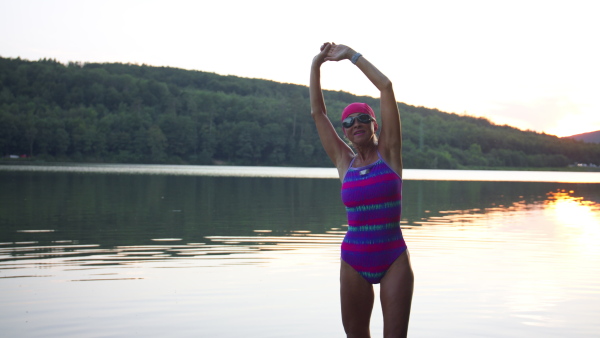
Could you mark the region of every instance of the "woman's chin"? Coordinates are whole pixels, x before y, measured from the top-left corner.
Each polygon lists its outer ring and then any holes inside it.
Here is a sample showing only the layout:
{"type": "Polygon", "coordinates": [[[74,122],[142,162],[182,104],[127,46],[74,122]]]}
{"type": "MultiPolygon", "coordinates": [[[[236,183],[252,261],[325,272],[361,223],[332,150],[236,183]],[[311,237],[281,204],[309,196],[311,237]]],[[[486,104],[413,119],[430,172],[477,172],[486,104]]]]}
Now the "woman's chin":
{"type": "Polygon", "coordinates": [[[372,143],[372,138],[367,136],[366,134],[361,134],[363,135],[356,136],[351,139],[352,144],[356,145],[357,146],[364,146],[368,145],[372,143]]]}

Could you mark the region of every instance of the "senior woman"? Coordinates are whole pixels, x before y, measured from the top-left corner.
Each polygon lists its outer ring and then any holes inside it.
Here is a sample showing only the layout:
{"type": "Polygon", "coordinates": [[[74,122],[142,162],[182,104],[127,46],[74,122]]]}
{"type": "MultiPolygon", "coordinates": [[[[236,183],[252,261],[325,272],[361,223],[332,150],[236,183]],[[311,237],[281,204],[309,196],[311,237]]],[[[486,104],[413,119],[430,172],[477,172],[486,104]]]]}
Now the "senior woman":
{"type": "Polygon", "coordinates": [[[348,218],[348,230],[341,246],[340,291],[343,327],[348,337],[370,337],[370,319],[374,302],[373,284],[380,283],[380,298],[384,322],[384,337],[405,337],[407,333],[413,292],[414,278],[409,255],[400,227],[402,188],[402,148],[400,116],[391,81],[363,56],[347,46],[326,43],[321,46],[319,53],[313,58],[310,77],[310,91],[311,113],[314,120],[324,149],[337,169],[342,185],[342,200],[346,207],[348,218]],[[354,103],[343,109],[341,122],[344,134],[351,144],[352,148],[339,137],[328,117],[320,82],[321,64],[330,61],[339,61],[349,59],[373,84],[380,92],[381,122],[377,121],[373,110],[366,103],[354,103]],[[380,129],[379,138],[375,133],[380,129]]]}

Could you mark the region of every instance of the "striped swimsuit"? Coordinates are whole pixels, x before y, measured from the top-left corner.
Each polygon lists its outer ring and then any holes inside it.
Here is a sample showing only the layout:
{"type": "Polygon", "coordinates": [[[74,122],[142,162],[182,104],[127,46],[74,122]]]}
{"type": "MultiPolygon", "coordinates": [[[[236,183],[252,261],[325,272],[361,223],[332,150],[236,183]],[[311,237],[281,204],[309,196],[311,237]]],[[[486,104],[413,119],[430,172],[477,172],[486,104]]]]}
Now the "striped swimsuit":
{"type": "Polygon", "coordinates": [[[354,158],[343,180],[341,192],[342,200],[346,207],[348,219],[348,230],[341,246],[341,259],[351,266],[371,284],[379,283],[391,265],[407,248],[400,228],[402,189],[402,178],[390,168],[378,153],[379,159],[375,163],[359,168],[353,168],[354,158]]]}

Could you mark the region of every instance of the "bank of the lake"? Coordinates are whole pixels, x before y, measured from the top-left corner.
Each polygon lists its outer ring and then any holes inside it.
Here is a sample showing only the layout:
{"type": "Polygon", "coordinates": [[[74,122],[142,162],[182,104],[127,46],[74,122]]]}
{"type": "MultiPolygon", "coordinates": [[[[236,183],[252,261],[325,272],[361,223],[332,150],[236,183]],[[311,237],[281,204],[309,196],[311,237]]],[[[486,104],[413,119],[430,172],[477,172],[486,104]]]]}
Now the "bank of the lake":
{"type": "MultiPolygon", "coordinates": [[[[458,168],[449,170],[486,170],[509,171],[531,171],[584,172],[600,172],[600,166],[583,164],[574,164],[563,167],[513,167],[469,166],[461,166],[458,168]]],[[[65,159],[58,161],[50,161],[33,158],[20,158],[16,159],[4,158],[0,158],[0,165],[16,165],[20,164],[25,165],[65,165],[69,164],[84,165],[88,164],[93,165],[97,164],[144,165],[162,165],[162,164],[140,163],[99,162],[89,161],[71,161],[65,158],[65,159]]],[[[224,161],[217,161],[210,165],[221,166],[230,166],[235,167],[236,165],[228,163],[224,161]]],[[[175,163],[171,164],[163,164],[165,165],[193,165],[195,164],[181,163],[175,163]]],[[[295,167],[297,166],[285,165],[275,167],[287,168],[288,167],[295,167]]],[[[410,170],[414,168],[406,168],[410,170]]],[[[440,169],[444,171],[448,169],[440,169]]]]}
{"type": "MultiPolygon", "coordinates": [[[[292,167],[235,166],[168,165],[114,164],[59,163],[51,163],[49,164],[24,164],[0,165],[0,171],[62,172],[87,173],[155,174],[203,176],[234,176],[257,177],[321,178],[339,178],[336,168],[292,167]]],[[[477,181],[545,182],[594,183],[600,183],[600,172],[559,171],[469,170],[404,169],[403,174],[404,180],[477,181]]]]}

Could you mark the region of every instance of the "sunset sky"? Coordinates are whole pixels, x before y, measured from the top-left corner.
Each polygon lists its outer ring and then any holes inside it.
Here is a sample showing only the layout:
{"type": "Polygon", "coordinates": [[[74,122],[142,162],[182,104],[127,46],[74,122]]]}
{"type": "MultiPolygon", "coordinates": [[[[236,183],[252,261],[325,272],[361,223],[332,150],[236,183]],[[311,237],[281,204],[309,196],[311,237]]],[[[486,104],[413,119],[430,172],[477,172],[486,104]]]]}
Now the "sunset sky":
{"type": "MultiPolygon", "coordinates": [[[[65,63],[71,61],[132,63],[174,67],[307,85],[311,60],[325,41],[347,44],[363,54],[393,81],[397,99],[408,104],[439,109],[443,111],[485,117],[496,123],[562,136],[600,130],[600,48],[597,41],[600,30],[596,1],[571,0],[433,1],[236,1],[216,1],[38,0],[0,0],[0,56],[33,60],[52,58],[65,63]]],[[[342,90],[361,95],[377,96],[375,89],[349,61],[325,65],[322,72],[324,89],[342,90]]]]}

